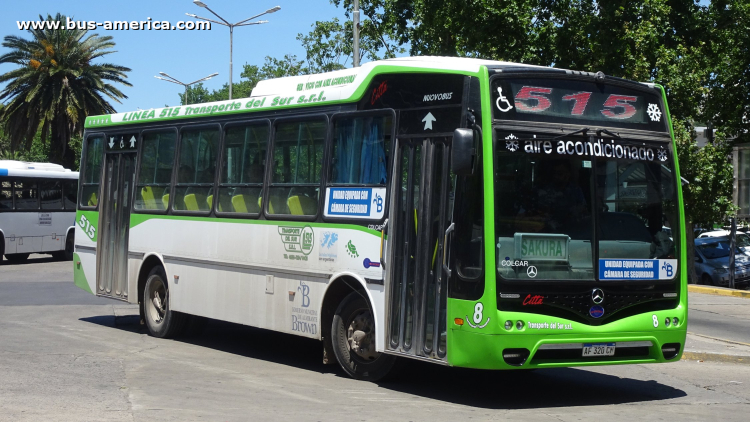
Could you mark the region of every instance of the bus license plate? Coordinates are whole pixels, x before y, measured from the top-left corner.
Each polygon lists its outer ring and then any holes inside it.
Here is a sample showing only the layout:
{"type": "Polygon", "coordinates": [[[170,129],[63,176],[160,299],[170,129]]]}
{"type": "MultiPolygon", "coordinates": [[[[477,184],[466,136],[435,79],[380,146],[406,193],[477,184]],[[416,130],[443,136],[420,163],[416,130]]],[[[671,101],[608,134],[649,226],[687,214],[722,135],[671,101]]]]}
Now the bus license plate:
{"type": "Polygon", "coordinates": [[[592,344],[584,344],[582,355],[583,357],[602,356],[614,356],[616,344],[614,343],[596,343],[592,344]]]}

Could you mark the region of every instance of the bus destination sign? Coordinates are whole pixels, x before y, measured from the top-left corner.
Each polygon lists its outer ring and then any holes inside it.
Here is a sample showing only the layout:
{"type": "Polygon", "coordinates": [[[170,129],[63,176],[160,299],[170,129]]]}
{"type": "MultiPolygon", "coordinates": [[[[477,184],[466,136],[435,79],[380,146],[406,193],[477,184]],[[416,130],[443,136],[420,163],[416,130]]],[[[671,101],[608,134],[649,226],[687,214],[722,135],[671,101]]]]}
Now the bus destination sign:
{"type": "Polygon", "coordinates": [[[616,85],[611,85],[575,80],[543,79],[504,79],[496,78],[492,85],[492,102],[495,119],[510,120],[527,120],[556,123],[587,124],[619,127],[666,132],[666,116],[656,89],[644,86],[644,90],[629,89],[616,85]]]}

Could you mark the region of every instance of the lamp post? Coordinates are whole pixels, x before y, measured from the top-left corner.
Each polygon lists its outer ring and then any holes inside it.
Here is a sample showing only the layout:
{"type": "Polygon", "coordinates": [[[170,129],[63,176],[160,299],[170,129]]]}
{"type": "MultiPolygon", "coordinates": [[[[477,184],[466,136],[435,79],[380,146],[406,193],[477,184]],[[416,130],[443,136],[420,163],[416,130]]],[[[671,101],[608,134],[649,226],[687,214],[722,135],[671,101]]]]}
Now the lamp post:
{"type": "Polygon", "coordinates": [[[169,82],[184,86],[185,88],[185,105],[189,104],[188,97],[188,87],[193,84],[207,80],[213,77],[218,75],[218,73],[214,73],[198,80],[188,83],[184,83],[169,75],[164,72],[159,72],[160,76],[161,75],[165,77],[155,76],[155,78],[169,82]]]}
{"type": "Polygon", "coordinates": [[[229,82],[229,99],[232,100],[232,73],[233,63],[232,59],[233,55],[233,29],[236,27],[263,24],[269,22],[264,20],[253,22],[247,22],[250,20],[254,19],[263,15],[273,13],[281,9],[281,6],[276,6],[267,10],[264,12],[233,24],[231,24],[212,10],[201,0],[193,0],[193,3],[198,6],[206,9],[222,21],[221,22],[214,20],[198,16],[194,14],[186,13],[186,15],[194,18],[203,20],[226,26],[230,29],[230,59],[229,82]]]}

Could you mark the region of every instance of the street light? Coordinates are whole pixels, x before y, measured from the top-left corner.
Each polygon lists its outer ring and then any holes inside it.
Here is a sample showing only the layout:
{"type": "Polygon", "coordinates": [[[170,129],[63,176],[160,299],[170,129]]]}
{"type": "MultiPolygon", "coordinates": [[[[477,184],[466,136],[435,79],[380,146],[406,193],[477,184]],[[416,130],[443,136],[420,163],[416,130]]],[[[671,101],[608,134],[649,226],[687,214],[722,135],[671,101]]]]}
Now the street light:
{"type": "Polygon", "coordinates": [[[193,0],[194,4],[209,11],[214,15],[221,20],[221,22],[214,20],[198,16],[194,14],[186,13],[186,15],[196,19],[200,19],[229,27],[230,33],[230,60],[229,83],[229,99],[232,100],[232,90],[233,48],[233,31],[234,27],[255,25],[267,23],[269,22],[264,20],[253,22],[247,22],[251,20],[266,14],[274,13],[281,9],[281,6],[276,6],[267,10],[264,12],[246,19],[233,24],[231,24],[212,10],[201,0],[193,0]]]}
{"type": "Polygon", "coordinates": [[[189,104],[188,99],[188,88],[190,85],[210,79],[213,77],[218,75],[218,73],[214,73],[198,80],[188,83],[184,83],[169,75],[164,72],[159,72],[159,74],[166,77],[155,76],[155,78],[169,82],[184,86],[185,88],[185,105],[189,104]]]}

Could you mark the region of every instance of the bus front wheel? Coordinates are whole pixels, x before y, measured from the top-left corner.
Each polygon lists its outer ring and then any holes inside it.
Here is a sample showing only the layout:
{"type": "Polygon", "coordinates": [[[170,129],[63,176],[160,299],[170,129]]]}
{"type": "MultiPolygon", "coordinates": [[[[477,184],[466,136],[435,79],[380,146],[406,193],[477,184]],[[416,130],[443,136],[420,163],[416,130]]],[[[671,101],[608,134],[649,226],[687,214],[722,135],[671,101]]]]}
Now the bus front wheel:
{"type": "Polygon", "coordinates": [[[376,352],[375,347],[375,323],[369,302],[363,297],[361,292],[351,292],[339,305],[334,316],[331,330],[334,353],[339,363],[346,373],[356,379],[371,381],[378,381],[387,376],[396,362],[396,357],[376,352]]]}
{"type": "Polygon", "coordinates": [[[165,272],[162,267],[158,266],[150,271],[144,288],[143,303],[146,325],[150,335],[160,338],[171,338],[177,336],[181,331],[184,326],[186,315],[170,310],[169,291],[165,272]]]}

